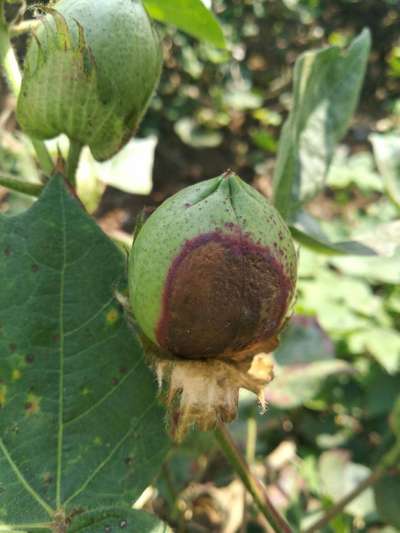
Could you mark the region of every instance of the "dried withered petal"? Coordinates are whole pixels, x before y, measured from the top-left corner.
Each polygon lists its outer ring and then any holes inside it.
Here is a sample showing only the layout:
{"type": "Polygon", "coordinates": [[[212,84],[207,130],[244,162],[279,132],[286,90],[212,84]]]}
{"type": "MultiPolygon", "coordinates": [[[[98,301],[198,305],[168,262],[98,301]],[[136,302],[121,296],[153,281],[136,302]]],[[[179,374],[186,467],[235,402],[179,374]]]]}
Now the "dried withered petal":
{"type": "Polygon", "coordinates": [[[161,359],[155,361],[155,369],[160,389],[166,380],[168,390],[165,401],[170,412],[169,421],[169,429],[172,436],[179,443],[193,424],[200,430],[205,431],[212,429],[219,422],[231,422],[236,418],[240,387],[255,393],[263,410],[266,406],[263,391],[265,386],[273,379],[273,369],[269,359],[262,355],[258,355],[254,359],[252,364],[248,362],[239,364],[217,360],[205,360],[195,361],[181,360],[169,361],[161,359]]]}

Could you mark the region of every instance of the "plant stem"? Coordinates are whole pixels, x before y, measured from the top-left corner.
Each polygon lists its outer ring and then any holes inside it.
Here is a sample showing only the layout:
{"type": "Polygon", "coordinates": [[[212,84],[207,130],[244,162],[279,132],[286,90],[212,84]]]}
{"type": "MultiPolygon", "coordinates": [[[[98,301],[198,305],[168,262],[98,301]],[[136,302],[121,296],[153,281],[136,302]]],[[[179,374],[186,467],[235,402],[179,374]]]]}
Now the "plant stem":
{"type": "Polygon", "coordinates": [[[37,155],[38,159],[45,174],[48,176],[52,175],[54,168],[54,163],[52,158],[46,147],[44,142],[37,139],[31,137],[30,139],[33,146],[37,155]]]}
{"type": "MultiPolygon", "coordinates": [[[[247,430],[246,449],[245,458],[249,467],[250,471],[255,461],[256,450],[257,432],[257,425],[254,415],[248,417],[247,422],[247,430]]],[[[241,526],[240,533],[246,533],[248,529],[248,505],[247,492],[245,487],[243,487],[243,518],[241,526]]],[[[274,531],[271,527],[268,522],[263,524],[268,533],[273,533],[274,531]]],[[[265,517],[259,513],[258,514],[264,519],[263,521],[265,522],[265,517]]]]}
{"type": "Polygon", "coordinates": [[[17,192],[31,196],[38,197],[42,191],[45,185],[40,184],[27,182],[13,177],[2,174],[0,174],[0,186],[4,187],[13,191],[17,192]]]}
{"type": "Polygon", "coordinates": [[[255,460],[256,451],[257,433],[257,425],[255,417],[252,416],[248,418],[247,425],[247,430],[246,453],[246,461],[250,466],[255,460]]]}
{"type": "Polygon", "coordinates": [[[250,471],[249,467],[241,453],[234,442],[229,432],[224,424],[219,423],[215,432],[216,438],[224,454],[251,495],[260,511],[278,533],[293,533],[291,528],[285,519],[273,505],[268,496],[265,489],[261,483],[250,471]]]}
{"type": "Polygon", "coordinates": [[[165,482],[166,487],[169,493],[169,497],[171,498],[172,506],[172,519],[178,523],[177,529],[177,533],[184,532],[185,528],[184,518],[180,509],[179,510],[178,501],[179,494],[174,485],[169,467],[166,461],[162,468],[162,476],[165,482]]]}
{"type": "Polygon", "coordinates": [[[336,516],[343,511],[348,504],[360,495],[363,491],[372,486],[382,477],[390,466],[396,463],[400,456],[400,440],[395,445],[383,458],[373,472],[348,494],[331,507],[322,517],[309,527],[302,533],[316,533],[320,531],[336,516]]]}
{"type": "Polygon", "coordinates": [[[76,184],[76,175],[83,146],[80,142],[71,139],[66,169],[66,176],[69,181],[74,188],[76,184]]]}
{"type": "Polygon", "coordinates": [[[9,87],[14,95],[18,95],[22,79],[21,74],[15,53],[11,45],[4,13],[4,5],[2,1],[0,1],[0,63],[3,67],[9,87]]]}
{"type": "MultiPolygon", "coordinates": [[[[0,0],[0,64],[3,68],[9,87],[13,94],[17,98],[20,90],[22,78],[20,69],[16,55],[10,41],[10,37],[4,13],[4,4],[2,0],[0,0]]],[[[51,175],[53,171],[54,165],[50,155],[43,141],[32,139],[32,143],[36,152],[39,161],[43,170],[46,175],[51,175]]]]}

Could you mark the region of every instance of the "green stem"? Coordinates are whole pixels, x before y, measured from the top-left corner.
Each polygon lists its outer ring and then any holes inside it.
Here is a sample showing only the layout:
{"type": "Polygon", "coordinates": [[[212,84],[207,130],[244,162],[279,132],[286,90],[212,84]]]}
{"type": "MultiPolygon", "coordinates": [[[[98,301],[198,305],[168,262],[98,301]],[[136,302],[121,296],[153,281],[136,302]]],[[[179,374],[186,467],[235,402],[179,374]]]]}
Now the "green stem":
{"type": "Polygon", "coordinates": [[[7,176],[3,174],[0,174],[0,186],[4,187],[13,191],[31,196],[38,197],[42,191],[45,185],[40,184],[32,183],[20,180],[11,176],[7,176]]]}
{"type": "Polygon", "coordinates": [[[22,79],[16,56],[11,45],[6,21],[4,11],[4,4],[1,0],[0,5],[0,63],[3,67],[6,78],[10,88],[14,95],[18,95],[22,79]]]}
{"type": "Polygon", "coordinates": [[[162,476],[165,482],[166,488],[169,494],[172,504],[172,519],[178,523],[177,532],[178,533],[184,532],[185,528],[184,518],[180,509],[179,510],[178,502],[179,494],[174,485],[168,463],[164,463],[162,470],[162,476]]]}
{"type": "MultiPolygon", "coordinates": [[[[20,69],[16,55],[10,41],[10,37],[4,13],[4,4],[2,0],[0,0],[0,63],[2,66],[10,89],[17,99],[20,90],[22,78],[20,69]]],[[[53,171],[54,165],[50,155],[43,141],[32,139],[32,143],[36,152],[39,161],[45,174],[50,175],[53,171]]]]}
{"type": "Polygon", "coordinates": [[[323,529],[330,521],[344,510],[346,506],[368,488],[374,485],[386,472],[388,468],[397,463],[400,456],[400,439],[394,446],[383,458],[371,474],[365,479],[347,495],[335,504],[319,519],[302,533],[317,533],[323,529]]]}
{"type": "Polygon", "coordinates": [[[252,497],[259,510],[278,533],[293,533],[291,528],[285,519],[273,505],[268,496],[264,487],[261,483],[251,472],[244,458],[234,442],[229,432],[224,424],[219,423],[215,431],[215,435],[222,451],[230,463],[252,497]]]}
{"type": "MultiPolygon", "coordinates": [[[[257,426],[255,418],[252,414],[247,420],[247,429],[246,450],[245,457],[250,470],[255,461],[256,452],[257,432],[257,426]]],[[[246,533],[248,529],[248,504],[246,492],[244,488],[243,499],[243,518],[240,530],[240,533],[246,533]]],[[[274,533],[274,531],[268,523],[263,525],[265,526],[265,530],[269,533],[274,533]]],[[[262,516],[265,520],[264,516],[259,514],[259,516],[262,516]]]]}
{"type": "Polygon", "coordinates": [[[66,169],[66,176],[70,183],[75,187],[76,183],[76,175],[83,146],[80,142],[71,139],[66,169]]]}
{"type": "Polygon", "coordinates": [[[32,144],[34,148],[44,173],[48,176],[52,175],[54,168],[54,163],[52,158],[46,147],[44,142],[37,139],[31,137],[30,139],[32,144]]]}
{"type": "Polygon", "coordinates": [[[248,464],[251,465],[254,463],[256,454],[257,432],[257,424],[256,420],[254,416],[250,416],[247,421],[247,430],[246,453],[246,459],[248,464]]]}

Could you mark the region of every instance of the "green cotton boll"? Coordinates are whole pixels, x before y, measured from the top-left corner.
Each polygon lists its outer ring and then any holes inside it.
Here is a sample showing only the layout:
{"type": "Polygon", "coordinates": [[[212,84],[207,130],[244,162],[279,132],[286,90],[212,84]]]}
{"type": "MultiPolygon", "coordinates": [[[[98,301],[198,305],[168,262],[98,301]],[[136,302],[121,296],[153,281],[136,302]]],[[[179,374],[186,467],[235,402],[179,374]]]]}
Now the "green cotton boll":
{"type": "Polygon", "coordinates": [[[139,230],[130,255],[129,270],[130,296],[133,312],[145,338],[162,351],[179,358],[241,360],[261,351],[270,351],[291,310],[294,298],[297,275],[297,254],[288,228],[276,209],[259,193],[233,173],[229,173],[184,189],[168,200],[153,213],[139,230]]]}
{"type": "Polygon", "coordinates": [[[125,145],[137,128],[158,83],[162,66],[162,50],[158,36],[140,0],[61,0],[52,8],[46,8],[47,14],[31,39],[25,61],[23,81],[17,107],[17,118],[23,130],[30,136],[40,139],[50,139],[64,133],[73,141],[89,146],[95,159],[102,161],[112,157],[125,145]]]}

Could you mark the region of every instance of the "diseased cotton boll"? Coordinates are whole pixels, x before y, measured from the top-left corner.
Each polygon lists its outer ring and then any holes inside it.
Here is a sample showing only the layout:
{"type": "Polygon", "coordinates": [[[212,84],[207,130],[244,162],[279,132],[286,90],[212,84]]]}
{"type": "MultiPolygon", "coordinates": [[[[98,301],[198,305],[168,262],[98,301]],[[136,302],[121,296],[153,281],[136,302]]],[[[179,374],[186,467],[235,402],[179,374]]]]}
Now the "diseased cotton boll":
{"type": "Polygon", "coordinates": [[[76,142],[89,146],[96,160],[105,160],[116,154],[130,138],[136,129],[146,109],[159,80],[162,63],[162,51],[158,36],[140,0],[60,0],[53,8],[43,8],[47,13],[32,37],[25,60],[23,81],[17,107],[17,117],[21,126],[30,136],[40,139],[49,139],[63,133],[76,142]]]}
{"type": "Polygon", "coordinates": [[[231,420],[235,415],[239,387],[245,387],[259,394],[263,384],[271,379],[271,371],[257,359],[258,377],[250,372],[255,354],[272,351],[278,345],[278,335],[286,321],[294,299],[297,274],[297,256],[289,230],[277,211],[267,200],[233,173],[228,173],[185,189],[168,200],[151,215],[137,234],[130,257],[129,274],[131,305],[148,349],[155,355],[155,366],[161,381],[166,377],[169,384],[169,402],[173,407],[173,424],[184,431],[193,421],[206,430],[218,420],[231,420]],[[181,394],[177,407],[176,394],[181,394]]]}

